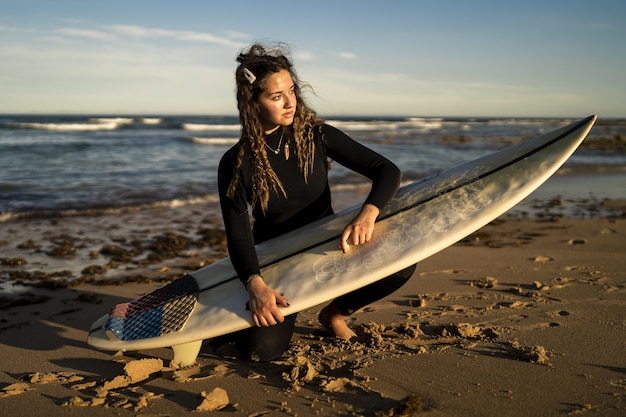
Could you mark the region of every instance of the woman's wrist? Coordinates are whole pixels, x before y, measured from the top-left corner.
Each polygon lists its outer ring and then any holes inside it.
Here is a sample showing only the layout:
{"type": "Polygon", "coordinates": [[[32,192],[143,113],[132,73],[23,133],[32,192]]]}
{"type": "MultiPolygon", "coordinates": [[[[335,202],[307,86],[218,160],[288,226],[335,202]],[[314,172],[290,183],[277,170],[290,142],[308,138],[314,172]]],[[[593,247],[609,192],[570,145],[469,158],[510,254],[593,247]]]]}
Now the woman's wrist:
{"type": "Polygon", "coordinates": [[[245,288],[248,292],[251,284],[251,283],[257,279],[262,279],[261,275],[257,274],[253,274],[248,277],[244,283],[245,288]]]}
{"type": "Polygon", "coordinates": [[[361,211],[362,214],[373,218],[376,219],[380,213],[380,211],[378,207],[372,204],[368,203],[367,203],[362,206],[361,211]]]}

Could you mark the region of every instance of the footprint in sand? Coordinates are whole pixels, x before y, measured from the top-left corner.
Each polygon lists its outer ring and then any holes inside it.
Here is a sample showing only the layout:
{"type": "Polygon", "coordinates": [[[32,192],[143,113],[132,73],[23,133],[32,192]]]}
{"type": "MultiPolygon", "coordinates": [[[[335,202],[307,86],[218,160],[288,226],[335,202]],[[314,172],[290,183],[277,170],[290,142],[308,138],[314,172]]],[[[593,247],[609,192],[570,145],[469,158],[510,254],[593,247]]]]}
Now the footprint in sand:
{"type": "Polygon", "coordinates": [[[553,318],[558,317],[566,317],[571,316],[571,313],[567,311],[563,310],[559,310],[561,311],[555,311],[548,313],[548,316],[553,318]]]}

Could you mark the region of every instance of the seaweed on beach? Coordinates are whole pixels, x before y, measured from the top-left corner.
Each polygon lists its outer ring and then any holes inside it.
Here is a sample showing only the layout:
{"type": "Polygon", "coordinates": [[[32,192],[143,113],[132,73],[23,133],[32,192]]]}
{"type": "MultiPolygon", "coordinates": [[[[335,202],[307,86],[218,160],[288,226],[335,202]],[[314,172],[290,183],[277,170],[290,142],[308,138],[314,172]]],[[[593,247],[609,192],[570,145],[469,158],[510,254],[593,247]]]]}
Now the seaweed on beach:
{"type": "Polygon", "coordinates": [[[155,263],[176,257],[181,256],[184,251],[189,249],[192,245],[192,240],[185,236],[169,232],[159,235],[154,238],[148,248],[153,251],[146,257],[150,261],[155,263]]]}
{"type": "Polygon", "coordinates": [[[0,296],[0,309],[4,309],[14,307],[27,305],[38,304],[46,302],[52,298],[48,295],[40,294],[36,294],[29,292],[13,297],[7,296],[0,296]]]}
{"type": "Polygon", "coordinates": [[[134,248],[130,250],[123,248],[120,246],[110,244],[104,246],[100,249],[100,253],[105,256],[109,257],[112,261],[119,262],[131,262],[135,256],[139,256],[142,252],[140,249],[134,248]]]}
{"type": "Polygon", "coordinates": [[[78,248],[77,243],[79,239],[69,235],[64,234],[57,236],[50,239],[54,246],[49,250],[45,252],[52,257],[70,259],[74,257],[77,253],[78,248]]]}

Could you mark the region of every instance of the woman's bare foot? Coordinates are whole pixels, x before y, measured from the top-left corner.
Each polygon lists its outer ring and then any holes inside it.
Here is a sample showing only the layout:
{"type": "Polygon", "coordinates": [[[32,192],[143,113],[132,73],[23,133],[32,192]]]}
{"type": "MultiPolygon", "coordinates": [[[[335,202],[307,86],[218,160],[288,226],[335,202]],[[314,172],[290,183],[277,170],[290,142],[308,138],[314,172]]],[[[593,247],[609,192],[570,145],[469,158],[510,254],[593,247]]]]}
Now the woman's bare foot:
{"type": "Polygon", "coordinates": [[[319,314],[318,318],[320,323],[325,327],[336,337],[346,340],[350,340],[357,336],[347,325],[345,320],[347,316],[341,315],[333,301],[328,306],[324,307],[319,314]]]}

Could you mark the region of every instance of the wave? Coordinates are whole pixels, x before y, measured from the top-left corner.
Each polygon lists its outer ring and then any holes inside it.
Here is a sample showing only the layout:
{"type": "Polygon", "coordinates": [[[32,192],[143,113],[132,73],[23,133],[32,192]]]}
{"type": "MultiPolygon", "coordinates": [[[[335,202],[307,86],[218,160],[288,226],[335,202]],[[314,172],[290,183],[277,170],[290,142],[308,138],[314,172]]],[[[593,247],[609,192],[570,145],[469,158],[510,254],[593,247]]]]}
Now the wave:
{"type": "Polygon", "coordinates": [[[349,131],[375,131],[398,130],[417,130],[424,131],[440,129],[444,126],[444,118],[430,118],[413,117],[400,120],[341,120],[333,119],[326,121],[329,125],[349,131]]]}
{"type": "Polygon", "coordinates": [[[241,126],[238,124],[205,124],[187,123],[183,123],[182,126],[183,129],[189,131],[229,131],[240,130],[241,126]]]}
{"type": "Polygon", "coordinates": [[[113,118],[90,118],[89,121],[95,123],[100,123],[105,124],[112,123],[116,123],[120,125],[125,124],[130,124],[134,123],[134,119],[133,118],[121,117],[115,117],[113,118]]]}
{"type": "Polygon", "coordinates": [[[111,130],[115,130],[124,126],[131,125],[137,123],[145,125],[160,125],[163,119],[156,117],[141,117],[136,119],[128,117],[112,117],[110,118],[90,118],[83,122],[51,122],[47,123],[35,122],[11,122],[3,123],[1,127],[16,129],[36,130],[57,131],[88,131],[111,130]]]}
{"type": "Polygon", "coordinates": [[[214,137],[216,138],[208,137],[188,137],[187,139],[193,143],[197,144],[206,145],[233,145],[237,143],[239,139],[237,138],[222,138],[214,137]]]}
{"type": "Polygon", "coordinates": [[[491,126],[556,126],[565,125],[575,120],[573,119],[522,119],[524,118],[516,119],[517,118],[505,119],[489,119],[484,123],[491,126]]]}
{"type": "Polygon", "coordinates": [[[113,121],[101,121],[103,122],[83,123],[46,123],[30,122],[8,123],[3,124],[6,127],[16,129],[36,130],[57,131],[88,131],[111,130],[115,130],[125,123],[113,121]]]}
{"type": "Polygon", "coordinates": [[[161,124],[162,120],[161,118],[155,118],[141,117],[143,118],[139,118],[139,122],[143,124],[147,124],[152,125],[161,124]]]}
{"type": "Polygon", "coordinates": [[[422,118],[414,117],[407,119],[407,124],[412,127],[416,127],[424,129],[441,129],[444,124],[444,118],[422,118]]]}
{"type": "Polygon", "coordinates": [[[214,204],[219,203],[219,196],[216,193],[186,198],[177,198],[169,200],[162,200],[148,203],[118,207],[100,208],[73,209],[61,210],[52,210],[20,212],[4,212],[0,213],[0,224],[18,220],[32,219],[68,217],[93,216],[119,214],[161,208],[174,209],[187,206],[214,204]]]}

